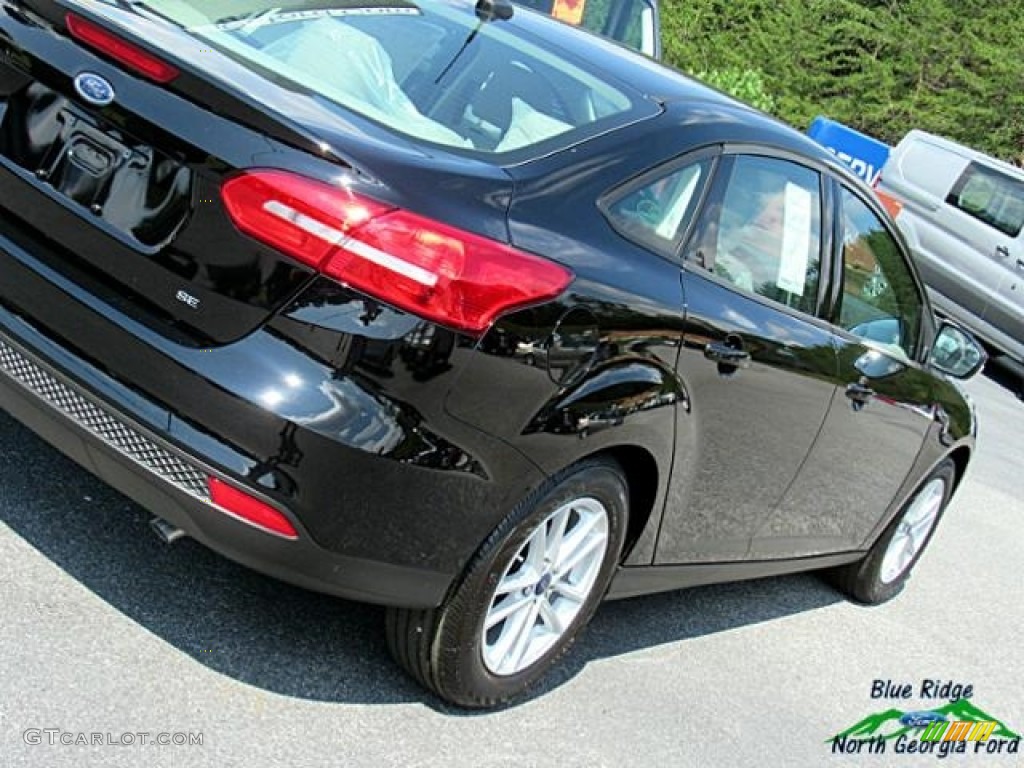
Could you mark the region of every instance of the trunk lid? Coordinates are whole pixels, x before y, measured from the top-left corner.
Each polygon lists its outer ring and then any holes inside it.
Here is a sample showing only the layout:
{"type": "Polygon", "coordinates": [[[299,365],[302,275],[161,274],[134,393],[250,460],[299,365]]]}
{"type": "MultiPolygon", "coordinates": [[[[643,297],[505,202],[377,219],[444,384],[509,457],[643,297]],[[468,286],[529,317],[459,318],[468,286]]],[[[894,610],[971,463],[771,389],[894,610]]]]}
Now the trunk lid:
{"type": "MultiPolygon", "coordinates": [[[[116,298],[118,309],[178,340],[201,347],[231,342],[256,328],[312,278],[313,270],[241,234],[229,219],[220,200],[220,184],[239,168],[283,163],[281,152],[293,147],[320,155],[307,160],[324,167],[323,157],[345,165],[329,148],[327,124],[339,120],[306,108],[304,122],[282,120],[260,107],[251,94],[259,77],[244,68],[221,67],[237,89],[183,70],[173,84],[161,86],[111,63],[68,35],[64,17],[78,5],[39,0],[14,3],[0,2],[0,213],[7,236],[45,242],[48,247],[31,251],[53,268],[99,295],[116,298]],[[117,96],[106,105],[89,103],[95,87],[108,87],[117,96]]],[[[124,39],[173,41],[179,54],[199,56],[200,43],[170,26],[104,7],[101,13],[117,15],[127,28],[90,18],[124,39]]],[[[309,105],[306,98],[295,98],[295,109],[309,105]]]]}
{"type": "MultiPolygon", "coordinates": [[[[509,243],[507,212],[514,187],[508,168],[554,155],[659,113],[659,105],[591,67],[574,51],[562,59],[546,50],[532,19],[482,24],[471,8],[403,0],[345,0],[309,10],[299,0],[286,0],[267,11],[265,0],[149,3],[96,0],[0,0],[0,228],[7,237],[46,244],[26,251],[150,327],[199,347],[228,343],[256,329],[312,279],[314,269],[239,231],[220,198],[224,182],[246,168],[285,168],[502,243],[509,243]],[[139,75],[68,33],[68,12],[178,70],[166,85],[139,75]],[[207,20],[194,24],[158,17],[155,7],[189,9],[207,20]]],[[[547,22],[549,34],[561,27],[547,22]]]]}

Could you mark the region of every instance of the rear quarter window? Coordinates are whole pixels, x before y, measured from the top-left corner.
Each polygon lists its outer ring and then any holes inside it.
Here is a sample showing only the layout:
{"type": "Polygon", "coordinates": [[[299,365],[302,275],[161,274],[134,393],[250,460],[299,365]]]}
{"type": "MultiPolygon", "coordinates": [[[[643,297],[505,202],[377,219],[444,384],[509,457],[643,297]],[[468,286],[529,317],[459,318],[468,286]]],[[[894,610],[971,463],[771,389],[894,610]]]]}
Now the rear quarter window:
{"type": "Polygon", "coordinates": [[[674,256],[684,233],[690,224],[701,197],[701,192],[707,182],[712,162],[710,157],[690,162],[680,167],[651,174],[612,196],[611,202],[601,204],[604,212],[614,228],[623,236],[644,246],[668,256],[674,256]]]}

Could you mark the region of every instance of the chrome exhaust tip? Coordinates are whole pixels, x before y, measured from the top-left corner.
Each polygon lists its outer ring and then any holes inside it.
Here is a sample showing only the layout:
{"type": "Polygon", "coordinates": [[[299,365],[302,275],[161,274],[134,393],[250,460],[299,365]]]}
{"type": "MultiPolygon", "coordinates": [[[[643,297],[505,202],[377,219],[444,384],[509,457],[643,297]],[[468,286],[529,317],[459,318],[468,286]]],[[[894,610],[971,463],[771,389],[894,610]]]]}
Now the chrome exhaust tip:
{"type": "Polygon", "coordinates": [[[183,530],[163,519],[155,516],[150,522],[150,526],[162,542],[169,545],[182,538],[187,537],[188,534],[183,530]]]}

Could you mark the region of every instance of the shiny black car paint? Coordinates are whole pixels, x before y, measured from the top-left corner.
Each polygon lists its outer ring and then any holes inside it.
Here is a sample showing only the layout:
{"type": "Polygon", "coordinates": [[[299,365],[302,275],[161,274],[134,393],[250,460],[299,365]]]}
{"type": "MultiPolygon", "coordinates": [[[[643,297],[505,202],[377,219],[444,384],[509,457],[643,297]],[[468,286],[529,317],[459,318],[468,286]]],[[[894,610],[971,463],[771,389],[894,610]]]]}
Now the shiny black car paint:
{"type": "MultiPolygon", "coordinates": [[[[833,178],[870,195],[817,146],[770,119],[634,56],[610,52],[600,67],[650,97],[643,119],[575,145],[501,166],[395,137],[380,127],[264,80],[224,56],[190,57],[191,37],[112,6],[94,13],[159,50],[175,50],[184,77],[167,90],[141,81],[60,36],[61,2],[0,3],[0,334],[128,423],[282,510],[300,531],[299,542],[282,542],[164,487],[9,382],[0,389],[0,404],[98,475],[227,556],[305,586],[372,602],[424,607],[438,604],[480,543],[520,500],[556,472],[588,456],[607,452],[622,464],[630,484],[631,515],[623,567],[612,596],[847,562],[864,552],[929,469],[951,453],[962,471],[974,442],[973,414],[956,387],[928,368],[925,354],[876,382],[869,407],[854,409],[844,391],[859,378],[863,344],[831,325],[838,243],[828,234],[819,309],[813,318],[737,291],[672,254],[655,253],[621,236],[597,203],[653,168],[697,151],[726,163],[729,152],[758,150],[796,158],[822,173],[824,199],[834,201],[833,178]],[[341,175],[366,194],[561,262],[576,275],[567,292],[552,302],[505,315],[481,338],[468,337],[384,306],[245,238],[231,227],[219,202],[219,183],[247,166],[284,168],[326,181],[341,175]],[[97,216],[67,202],[66,194],[32,171],[17,122],[40,96],[63,101],[104,136],[117,131],[124,146],[154,147],[189,178],[188,212],[147,242],[135,234],[136,209],[97,216]],[[111,80],[120,99],[101,111],[76,101],[70,79],[85,67],[111,80]],[[750,352],[749,368],[708,359],[707,345],[737,343],[750,352]],[[199,316],[172,298],[182,285],[201,300],[199,316]]],[[[525,13],[510,24],[572,57],[586,58],[590,37],[525,13]]]]}

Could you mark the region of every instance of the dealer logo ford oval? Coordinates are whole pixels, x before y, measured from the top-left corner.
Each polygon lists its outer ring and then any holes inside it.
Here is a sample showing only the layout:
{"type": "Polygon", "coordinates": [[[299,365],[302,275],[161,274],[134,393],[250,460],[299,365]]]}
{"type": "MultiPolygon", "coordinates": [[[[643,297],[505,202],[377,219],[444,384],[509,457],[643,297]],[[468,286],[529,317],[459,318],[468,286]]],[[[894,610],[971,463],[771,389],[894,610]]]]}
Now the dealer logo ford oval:
{"type": "Polygon", "coordinates": [[[91,104],[99,106],[106,106],[114,102],[115,94],[113,86],[104,78],[94,73],[88,72],[83,72],[76,77],[74,81],[75,89],[83,99],[91,104]]]}

